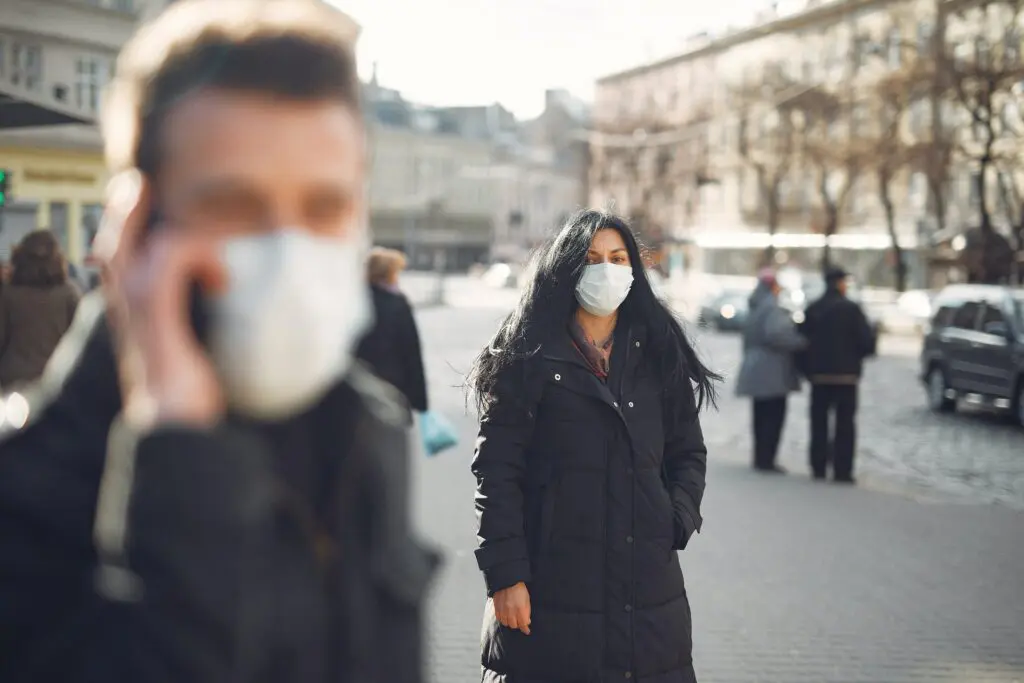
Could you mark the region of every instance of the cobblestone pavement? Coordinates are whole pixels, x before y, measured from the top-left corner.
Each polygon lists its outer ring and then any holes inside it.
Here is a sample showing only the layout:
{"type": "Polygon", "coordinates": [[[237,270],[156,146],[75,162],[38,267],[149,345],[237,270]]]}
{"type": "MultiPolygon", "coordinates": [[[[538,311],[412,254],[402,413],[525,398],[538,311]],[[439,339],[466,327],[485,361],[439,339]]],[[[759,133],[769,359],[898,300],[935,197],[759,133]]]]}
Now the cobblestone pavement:
{"type": "MultiPolygon", "coordinates": [[[[879,356],[867,361],[859,396],[857,472],[865,486],[930,499],[971,502],[992,502],[1024,510],[1024,429],[1013,425],[1004,415],[963,406],[962,412],[951,415],[933,414],[926,406],[924,389],[917,377],[919,340],[886,337],[882,342],[879,356]]],[[[720,412],[708,414],[705,425],[717,454],[747,458],[751,448],[749,432],[750,404],[733,396],[734,379],[741,360],[740,336],[703,333],[698,336],[705,358],[726,376],[720,412]]],[[[780,452],[780,463],[795,472],[809,474],[807,459],[809,432],[807,427],[808,391],[791,396],[787,426],[780,452]]]]}
{"type": "MultiPolygon", "coordinates": [[[[806,405],[794,398],[781,460],[794,470],[794,477],[761,477],[747,470],[749,409],[724,386],[720,411],[704,417],[710,455],[704,531],[682,555],[695,619],[695,658],[701,683],[863,683],[1024,683],[1024,515],[1021,511],[1024,435],[985,415],[932,416],[923,406],[923,394],[915,382],[912,349],[897,350],[873,361],[862,393],[860,475],[865,484],[854,489],[811,483],[806,476],[806,405]]],[[[464,438],[459,447],[434,459],[416,458],[416,508],[421,530],[446,550],[447,564],[434,593],[429,622],[432,678],[435,683],[469,683],[479,680],[479,638],[484,588],[474,561],[473,479],[468,469],[476,421],[466,412],[460,385],[470,360],[502,316],[500,305],[427,309],[420,312],[433,405],[452,418],[464,438]]],[[[713,366],[731,374],[738,360],[738,338],[702,335],[701,346],[713,366]]]]}

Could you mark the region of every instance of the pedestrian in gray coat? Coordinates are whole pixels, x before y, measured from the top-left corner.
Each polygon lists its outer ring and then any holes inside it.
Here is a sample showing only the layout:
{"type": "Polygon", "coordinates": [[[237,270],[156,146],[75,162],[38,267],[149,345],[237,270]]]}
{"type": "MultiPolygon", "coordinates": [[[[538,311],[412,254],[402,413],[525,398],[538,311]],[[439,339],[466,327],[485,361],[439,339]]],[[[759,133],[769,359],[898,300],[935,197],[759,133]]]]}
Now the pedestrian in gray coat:
{"type": "Polygon", "coordinates": [[[785,473],[775,462],[786,414],[788,393],[800,390],[800,379],[794,355],[806,346],[806,340],[798,333],[789,313],[778,303],[779,285],[774,274],[766,270],[759,275],[757,285],[749,300],[749,316],[743,331],[743,358],[736,389],[739,396],[749,396],[752,400],[753,414],[754,470],[773,473],[785,473]]]}

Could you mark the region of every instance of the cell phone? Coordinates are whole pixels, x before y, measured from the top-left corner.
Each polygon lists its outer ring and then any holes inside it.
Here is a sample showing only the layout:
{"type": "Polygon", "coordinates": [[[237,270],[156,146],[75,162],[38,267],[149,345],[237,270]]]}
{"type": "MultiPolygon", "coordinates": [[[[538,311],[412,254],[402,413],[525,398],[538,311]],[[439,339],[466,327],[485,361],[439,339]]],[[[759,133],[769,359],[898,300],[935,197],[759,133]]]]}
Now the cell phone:
{"type": "MultiPolygon", "coordinates": [[[[210,312],[208,303],[201,284],[197,281],[189,283],[188,300],[188,315],[194,333],[199,344],[204,347],[208,347],[210,323],[210,312]]],[[[163,215],[157,208],[153,207],[150,212],[146,227],[146,235],[152,234],[160,225],[164,224],[163,215]]]]}

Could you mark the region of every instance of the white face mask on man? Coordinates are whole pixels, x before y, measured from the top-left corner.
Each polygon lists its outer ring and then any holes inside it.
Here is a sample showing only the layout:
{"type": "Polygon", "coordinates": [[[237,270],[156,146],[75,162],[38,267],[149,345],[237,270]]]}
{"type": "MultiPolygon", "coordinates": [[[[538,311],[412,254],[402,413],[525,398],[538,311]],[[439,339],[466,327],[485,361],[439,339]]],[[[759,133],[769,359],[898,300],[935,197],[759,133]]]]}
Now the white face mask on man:
{"type": "Polygon", "coordinates": [[[631,289],[633,279],[632,266],[607,263],[587,265],[584,269],[576,288],[577,300],[583,309],[594,316],[603,317],[611,315],[619,308],[631,289]]]}
{"type": "Polygon", "coordinates": [[[231,239],[224,244],[223,259],[230,279],[226,293],[211,298],[209,352],[230,408],[242,416],[271,421],[285,419],[309,409],[350,370],[357,344],[373,323],[373,310],[364,276],[364,250],[357,240],[315,235],[301,229],[287,229],[231,239]]]}

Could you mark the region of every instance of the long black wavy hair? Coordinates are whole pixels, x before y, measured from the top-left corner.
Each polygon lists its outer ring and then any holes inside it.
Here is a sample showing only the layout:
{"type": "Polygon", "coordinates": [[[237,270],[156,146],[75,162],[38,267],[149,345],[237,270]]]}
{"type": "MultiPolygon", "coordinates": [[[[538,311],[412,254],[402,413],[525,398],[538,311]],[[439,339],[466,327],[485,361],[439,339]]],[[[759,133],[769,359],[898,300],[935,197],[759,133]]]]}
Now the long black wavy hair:
{"type": "Polygon", "coordinates": [[[698,408],[716,404],[716,383],[722,378],[705,366],[673,313],[655,294],[648,279],[637,239],[624,218],[598,210],[586,209],[571,216],[559,232],[535,254],[531,266],[531,276],[515,309],[505,318],[494,337],[474,361],[468,379],[468,387],[474,396],[479,410],[485,410],[500,375],[517,362],[537,353],[544,343],[564,330],[577,308],[575,288],[585,266],[594,235],[601,229],[613,229],[621,234],[633,268],[633,284],[619,311],[619,320],[646,328],[651,360],[668,385],[688,380],[696,387],[698,408]]]}

